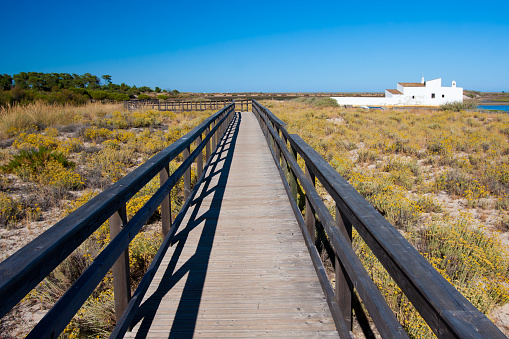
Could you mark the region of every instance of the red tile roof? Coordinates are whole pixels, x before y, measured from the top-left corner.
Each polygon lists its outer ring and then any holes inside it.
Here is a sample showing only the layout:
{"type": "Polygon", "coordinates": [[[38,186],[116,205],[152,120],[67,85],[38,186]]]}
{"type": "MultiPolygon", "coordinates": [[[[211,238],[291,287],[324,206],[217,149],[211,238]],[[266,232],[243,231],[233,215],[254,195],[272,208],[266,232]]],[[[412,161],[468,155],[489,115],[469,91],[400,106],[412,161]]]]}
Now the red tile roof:
{"type": "Polygon", "coordinates": [[[393,94],[404,94],[396,89],[387,89],[387,91],[393,94]]]}
{"type": "Polygon", "coordinates": [[[425,87],[425,84],[419,83],[398,83],[404,87],[425,87]]]}

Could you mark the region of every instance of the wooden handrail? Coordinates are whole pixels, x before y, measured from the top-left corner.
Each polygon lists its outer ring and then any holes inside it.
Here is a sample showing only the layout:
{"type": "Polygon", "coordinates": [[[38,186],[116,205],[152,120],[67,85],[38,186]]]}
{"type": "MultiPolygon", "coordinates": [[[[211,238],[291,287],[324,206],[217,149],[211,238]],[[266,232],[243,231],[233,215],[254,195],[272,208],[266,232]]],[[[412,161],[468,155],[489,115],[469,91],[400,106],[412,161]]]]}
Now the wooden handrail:
{"type": "MultiPolygon", "coordinates": [[[[378,259],[396,282],[437,336],[447,338],[505,338],[502,332],[483,314],[477,309],[433,268],[419,252],[377,211],[309,145],[297,135],[288,133],[283,122],[276,118],[272,112],[253,100],[253,111],[258,114],[272,138],[277,139],[277,144],[283,149],[277,150],[287,158],[288,147],[285,141],[289,141],[289,148],[294,150],[304,161],[306,166],[336,202],[337,209],[347,222],[353,225],[378,259]],[[281,132],[282,138],[278,137],[281,132]]],[[[286,159],[290,164],[291,170],[295,172],[299,181],[326,231],[333,248],[352,281],[357,284],[356,289],[360,292],[361,281],[351,274],[349,265],[340,254],[340,246],[347,246],[344,235],[339,228],[331,226],[330,214],[317,205],[318,201],[313,202],[316,192],[311,182],[304,175],[301,169],[290,159],[286,159]]],[[[372,318],[374,310],[365,305],[372,318]]],[[[366,302],[361,294],[362,301],[366,302]]],[[[279,164],[279,159],[275,161],[279,164]]]]}
{"type": "Polygon", "coordinates": [[[0,317],[4,315],[75,249],[112,215],[122,208],[131,197],[163,169],[178,155],[186,149],[207,130],[207,134],[195,150],[164,183],[161,187],[124,227],[120,232],[97,257],[91,265],[55,305],[28,336],[35,337],[58,335],[65,327],[67,323],[138,232],[143,225],[158,207],[178,180],[212,139],[219,133],[223,134],[225,125],[231,121],[234,105],[230,104],[208,118],[204,122],[129,174],[111,186],[74,212],[59,222],[0,264],[0,317]]]}

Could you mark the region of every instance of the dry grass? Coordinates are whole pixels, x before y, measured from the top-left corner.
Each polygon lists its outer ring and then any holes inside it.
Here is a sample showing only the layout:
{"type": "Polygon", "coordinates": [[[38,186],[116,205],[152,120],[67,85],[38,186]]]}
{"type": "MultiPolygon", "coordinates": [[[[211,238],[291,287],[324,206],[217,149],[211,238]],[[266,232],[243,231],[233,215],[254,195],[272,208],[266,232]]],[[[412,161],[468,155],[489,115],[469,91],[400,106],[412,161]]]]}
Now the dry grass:
{"type": "MultiPolygon", "coordinates": [[[[414,245],[433,266],[477,307],[488,316],[497,307],[509,301],[509,256],[507,248],[499,236],[499,231],[507,232],[507,221],[509,217],[509,115],[448,110],[450,111],[415,110],[409,111],[377,111],[314,106],[295,102],[266,101],[262,103],[286,123],[290,133],[297,133],[319,153],[414,245]]],[[[354,246],[361,260],[409,335],[414,338],[426,338],[434,336],[432,332],[360,237],[355,236],[354,246]]],[[[332,202],[324,200],[332,210],[332,202]]]]}
{"type": "Polygon", "coordinates": [[[4,139],[13,136],[19,131],[34,130],[41,130],[47,127],[56,126],[68,125],[84,119],[88,120],[103,116],[114,111],[122,110],[123,105],[118,103],[103,104],[101,103],[89,103],[83,106],[76,106],[68,105],[64,106],[58,105],[53,105],[42,102],[37,102],[26,105],[16,105],[5,108],[0,106],[0,137],[4,139]]]}
{"type": "MultiPolygon", "coordinates": [[[[107,185],[117,180],[152,156],[184,135],[210,115],[213,111],[179,113],[151,111],[125,112],[120,111],[121,105],[93,104],[80,107],[64,107],[38,103],[26,106],[18,106],[3,110],[0,119],[1,136],[13,138],[2,143],[0,178],[0,230],[4,243],[9,241],[8,236],[15,235],[9,250],[19,249],[33,237],[22,237],[23,232],[29,232],[59,214],[63,217],[88,201],[107,185]],[[65,167],[69,160],[75,165],[65,167]]],[[[34,303],[43,310],[50,307],[64,292],[109,241],[109,223],[105,222],[91,237],[25,298],[26,307],[33,307],[34,303]]],[[[67,337],[106,337],[114,324],[111,276],[107,275],[68,325],[63,335],[67,337]]],[[[129,248],[132,285],[134,289],[145,272],[162,240],[159,229],[152,225],[135,237],[129,248]]],[[[159,187],[159,178],[155,177],[127,203],[128,218],[132,217],[159,187]]],[[[183,202],[183,184],[182,179],[171,192],[172,213],[177,214],[183,202]]],[[[30,328],[17,328],[15,323],[9,332],[25,334],[30,328]]],[[[180,164],[177,159],[170,164],[170,170],[174,171],[180,164]]],[[[156,212],[148,223],[157,223],[160,215],[156,212]]],[[[5,331],[9,328],[0,323],[0,332],[5,331]]],[[[196,182],[196,172],[192,170],[192,182],[196,182]]]]}

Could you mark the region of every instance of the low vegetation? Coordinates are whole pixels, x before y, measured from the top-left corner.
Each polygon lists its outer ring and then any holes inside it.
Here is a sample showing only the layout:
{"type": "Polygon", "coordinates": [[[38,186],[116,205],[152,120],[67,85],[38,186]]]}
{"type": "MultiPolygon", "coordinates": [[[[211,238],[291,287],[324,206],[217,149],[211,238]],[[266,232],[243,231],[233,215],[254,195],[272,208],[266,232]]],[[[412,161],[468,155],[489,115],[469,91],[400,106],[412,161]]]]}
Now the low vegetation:
{"type": "MultiPolygon", "coordinates": [[[[477,113],[453,107],[440,111],[382,111],[323,107],[295,102],[267,101],[263,103],[285,122],[290,133],[297,133],[316,150],[416,247],[431,264],[481,311],[490,316],[495,309],[509,301],[509,259],[507,245],[499,235],[508,231],[509,205],[509,116],[502,114],[477,113]]],[[[354,231],[354,247],[366,268],[411,337],[416,338],[433,337],[433,333],[359,236],[354,231]]],[[[324,202],[333,210],[330,199],[324,195],[324,202]]]]}
{"type": "Polygon", "coordinates": [[[339,107],[337,101],[329,97],[302,97],[294,99],[293,100],[293,101],[307,104],[320,107],[339,107]]]}
{"type": "MultiPolygon", "coordinates": [[[[122,112],[119,107],[111,104],[89,104],[82,106],[61,106],[38,102],[24,106],[18,105],[3,110],[0,119],[1,150],[0,165],[0,232],[39,229],[37,225],[61,219],[94,197],[105,187],[116,181],[158,152],[180,138],[210,115],[213,111],[179,113],[154,111],[122,112]]],[[[109,242],[109,225],[107,221],[26,297],[22,302],[27,307],[49,308],[90,264],[97,255],[109,242]]],[[[107,337],[115,324],[113,308],[112,278],[110,273],[103,280],[79,311],[65,330],[64,337],[107,337]]],[[[136,288],[162,241],[158,211],[130,244],[129,251],[132,288],[136,288]]],[[[159,187],[159,176],[152,180],[127,203],[128,218],[132,217],[159,187]]],[[[171,191],[173,215],[177,214],[183,202],[183,182],[171,191]]],[[[177,159],[170,164],[170,171],[174,171],[183,159],[177,159]]],[[[6,324],[0,323],[1,331],[7,331],[6,324]]],[[[15,245],[18,249],[23,246],[22,242],[15,245]]],[[[1,261],[9,254],[2,253],[1,261]]],[[[192,171],[194,182],[197,175],[192,171]]]]}
{"type": "MultiPolygon", "coordinates": [[[[297,133],[313,147],[412,243],[433,266],[477,307],[488,316],[499,306],[509,302],[509,259],[506,245],[499,235],[509,230],[509,117],[501,114],[477,113],[451,107],[442,111],[383,111],[340,108],[326,98],[304,98],[292,101],[269,101],[261,102],[287,123],[290,133],[297,133]]],[[[64,217],[91,199],[106,186],[116,181],[159,151],[177,140],[209,115],[211,111],[182,113],[147,111],[123,113],[119,104],[89,103],[83,106],[51,104],[39,102],[0,108],[0,231],[17,230],[25,227],[31,231],[39,224],[64,217]]],[[[109,241],[109,226],[106,222],[21,302],[26,305],[48,308],[57,300],[109,241]]],[[[360,237],[354,231],[354,247],[371,276],[412,338],[433,337],[431,331],[360,237]]],[[[64,337],[107,337],[114,324],[111,274],[107,275],[66,328],[64,337]]],[[[140,280],[162,240],[157,212],[130,245],[130,271],[134,289],[140,280]]],[[[127,203],[129,218],[148,200],[159,184],[156,177],[127,203]]],[[[177,213],[183,203],[182,182],[171,193],[173,213],[177,213]]],[[[173,171],[182,159],[177,159],[169,165],[173,171]]],[[[324,201],[333,210],[330,200],[324,195],[324,201]]]]}

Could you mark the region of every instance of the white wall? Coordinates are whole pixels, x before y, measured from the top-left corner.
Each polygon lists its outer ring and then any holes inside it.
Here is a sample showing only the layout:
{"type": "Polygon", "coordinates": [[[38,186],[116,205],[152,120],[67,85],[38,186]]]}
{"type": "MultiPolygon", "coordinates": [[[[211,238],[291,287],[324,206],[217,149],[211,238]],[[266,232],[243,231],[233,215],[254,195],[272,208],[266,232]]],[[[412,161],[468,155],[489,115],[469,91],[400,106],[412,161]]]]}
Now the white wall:
{"type": "Polygon", "coordinates": [[[426,87],[404,87],[397,83],[397,89],[404,95],[394,95],[386,90],[385,97],[332,97],[337,101],[339,105],[366,106],[395,106],[399,105],[406,106],[438,106],[450,102],[458,101],[463,102],[463,88],[453,86],[449,87],[441,87],[441,78],[426,81],[426,87]],[[431,97],[434,93],[434,98],[431,97]]]}

